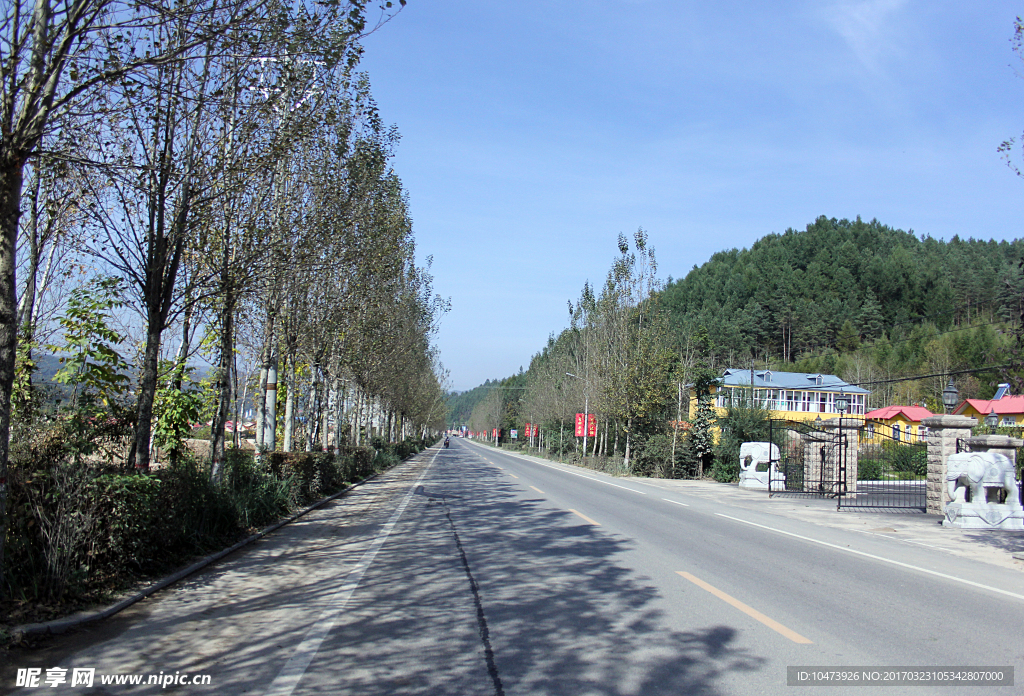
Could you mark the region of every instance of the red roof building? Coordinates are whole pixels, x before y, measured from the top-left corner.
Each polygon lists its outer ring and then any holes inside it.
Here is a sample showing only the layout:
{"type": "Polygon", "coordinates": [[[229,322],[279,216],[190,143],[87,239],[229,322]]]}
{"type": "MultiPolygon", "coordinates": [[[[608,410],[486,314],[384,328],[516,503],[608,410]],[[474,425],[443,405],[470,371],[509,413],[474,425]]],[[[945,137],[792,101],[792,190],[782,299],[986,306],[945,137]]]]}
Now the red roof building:
{"type": "Polygon", "coordinates": [[[907,406],[895,405],[873,410],[864,415],[866,419],[884,420],[888,421],[901,416],[903,420],[917,423],[926,418],[935,415],[929,409],[919,406],[907,406]]]}
{"type": "Polygon", "coordinates": [[[895,405],[873,410],[865,414],[865,430],[863,436],[864,441],[877,443],[885,439],[910,442],[919,441],[927,434],[927,427],[920,425],[923,419],[934,415],[927,407],[895,405]]]}
{"type": "Polygon", "coordinates": [[[973,417],[982,422],[990,412],[994,411],[999,420],[999,427],[1018,426],[1024,424],[1024,395],[1014,396],[1006,395],[999,399],[986,400],[980,399],[968,399],[961,403],[953,414],[973,417]]]}

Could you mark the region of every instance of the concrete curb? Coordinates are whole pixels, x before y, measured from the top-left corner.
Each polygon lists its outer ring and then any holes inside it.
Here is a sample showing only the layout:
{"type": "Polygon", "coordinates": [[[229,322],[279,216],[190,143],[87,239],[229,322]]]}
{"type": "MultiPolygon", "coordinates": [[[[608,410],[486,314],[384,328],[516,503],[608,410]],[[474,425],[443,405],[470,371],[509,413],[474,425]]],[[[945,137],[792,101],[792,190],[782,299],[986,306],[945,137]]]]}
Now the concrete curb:
{"type": "MultiPolygon", "coordinates": [[[[258,540],[348,492],[376,478],[384,472],[380,472],[348,486],[339,491],[316,502],[304,509],[286,518],[267,527],[227,548],[206,556],[193,564],[162,579],[142,590],[102,610],[84,615],[13,627],[9,632],[8,639],[16,642],[30,636],[62,634],[70,629],[107,618],[206,567],[234,552],[258,540]]],[[[417,455],[412,455],[399,464],[409,460],[417,455]]],[[[429,447],[421,451],[428,451],[429,447]]]]}

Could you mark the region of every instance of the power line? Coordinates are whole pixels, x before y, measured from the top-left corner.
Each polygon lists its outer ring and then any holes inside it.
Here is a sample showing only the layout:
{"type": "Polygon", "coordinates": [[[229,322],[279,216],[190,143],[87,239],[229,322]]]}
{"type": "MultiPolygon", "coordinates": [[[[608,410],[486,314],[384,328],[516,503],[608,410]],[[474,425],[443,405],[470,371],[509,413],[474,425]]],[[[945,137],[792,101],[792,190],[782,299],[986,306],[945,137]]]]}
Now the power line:
{"type": "Polygon", "coordinates": [[[843,384],[826,384],[821,386],[840,388],[844,386],[858,386],[887,384],[926,379],[938,377],[950,377],[956,375],[977,373],[1013,367],[1015,365],[1009,364],[995,365],[969,369],[945,371],[944,372],[883,380],[877,380],[857,382],[847,382],[843,384]]]}

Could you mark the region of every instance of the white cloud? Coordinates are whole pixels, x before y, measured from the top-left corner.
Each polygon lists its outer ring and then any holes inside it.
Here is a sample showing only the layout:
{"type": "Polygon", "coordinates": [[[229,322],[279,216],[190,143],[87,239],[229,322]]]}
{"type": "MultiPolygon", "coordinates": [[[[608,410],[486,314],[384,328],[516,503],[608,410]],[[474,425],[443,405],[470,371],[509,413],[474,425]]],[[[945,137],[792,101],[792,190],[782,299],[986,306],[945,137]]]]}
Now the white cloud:
{"type": "Polygon", "coordinates": [[[843,2],[833,6],[826,11],[827,20],[840,35],[863,66],[875,73],[883,69],[881,64],[884,57],[898,51],[902,43],[899,36],[893,29],[893,17],[908,4],[909,0],[860,0],[851,2],[843,2]]]}

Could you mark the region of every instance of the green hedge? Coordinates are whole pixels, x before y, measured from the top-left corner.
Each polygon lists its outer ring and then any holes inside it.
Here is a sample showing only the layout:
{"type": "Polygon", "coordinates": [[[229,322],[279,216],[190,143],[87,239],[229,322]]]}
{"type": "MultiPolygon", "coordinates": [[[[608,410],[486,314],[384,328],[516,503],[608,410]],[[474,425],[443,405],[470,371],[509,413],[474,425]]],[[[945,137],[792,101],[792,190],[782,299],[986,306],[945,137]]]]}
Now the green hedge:
{"type": "Polygon", "coordinates": [[[207,466],[186,456],[172,467],[141,475],[94,462],[84,463],[71,447],[59,422],[12,452],[3,585],[3,596],[16,599],[49,602],[100,594],[141,576],[163,573],[197,555],[227,545],[247,532],[269,524],[299,508],[387,468],[426,446],[418,439],[372,447],[344,447],[339,453],[272,453],[258,460],[249,452],[229,449],[221,483],[211,483],[207,466]]]}

